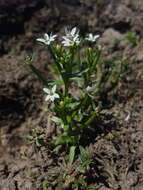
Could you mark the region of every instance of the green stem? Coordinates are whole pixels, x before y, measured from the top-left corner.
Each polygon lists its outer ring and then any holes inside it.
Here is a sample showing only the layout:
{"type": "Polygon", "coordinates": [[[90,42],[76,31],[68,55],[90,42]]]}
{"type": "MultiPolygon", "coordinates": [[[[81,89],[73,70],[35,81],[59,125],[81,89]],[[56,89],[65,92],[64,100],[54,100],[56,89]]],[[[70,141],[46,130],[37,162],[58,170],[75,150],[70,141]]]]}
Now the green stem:
{"type": "Polygon", "coordinates": [[[68,81],[63,82],[65,83],[65,97],[69,96],[68,95],[68,85],[69,87],[68,81]]]}
{"type": "MultiPolygon", "coordinates": [[[[93,62],[92,63],[88,72],[87,75],[86,82],[87,80],[86,85],[88,85],[88,81],[90,81],[90,77],[94,69],[95,69],[98,62],[101,56],[101,50],[97,50],[98,52],[97,51],[97,56],[95,57],[93,62]]],[[[98,73],[98,72],[97,71],[97,73],[98,73]]]]}
{"type": "Polygon", "coordinates": [[[94,61],[92,65],[90,73],[91,72],[92,72],[95,67],[97,64],[101,56],[101,50],[98,50],[98,54],[96,59],[94,59],[94,61]]]}
{"type": "Polygon", "coordinates": [[[80,46],[78,46],[77,49],[77,63],[80,70],[81,59],[80,56],[80,46]]]}
{"type": "Polygon", "coordinates": [[[72,46],[70,49],[70,55],[71,55],[70,59],[68,63],[64,63],[66,64],[65,67],[64,79],[65,89],[65,97],[68,96],[69,85],[70,77],[72,73],[73,64],[74,56],[74,49],[72,46]]]}
{"type": "Polygon", "coordinates": [[[96,110],[91,117],[84,123],[84,127],[86,127],[90,125],[95,119],[98,113],[96,110]]]}
{"type": "Polygon", "coordinates": [[[62,75],[61,70],[62,70],[61,66],[57,60],[55,55],[50,45],[48,45],[48,49],[51,55],[55,62],[57,67],[60,74],[62,75]]]}
{"type": "Polygon", "coordinates": [[[55,62],[58,69],[59,73],[61,76],[64,83],[65,91],[65,98],[67,96],[68,92],[68,81],[66,76],[65,73],[62,72],[62,68],[58,61],[57,60],[57,59],[50,45],[49,44],[48,49],[55,62]]]}
{"type": "Polygon", "coordinates": [[[88,98],[88,94],[86,93],[83,99],[80,104],[77,108],[77,112],[80,108],[83,108],[83,110],[85,105],[86,105],[88,98]]]}

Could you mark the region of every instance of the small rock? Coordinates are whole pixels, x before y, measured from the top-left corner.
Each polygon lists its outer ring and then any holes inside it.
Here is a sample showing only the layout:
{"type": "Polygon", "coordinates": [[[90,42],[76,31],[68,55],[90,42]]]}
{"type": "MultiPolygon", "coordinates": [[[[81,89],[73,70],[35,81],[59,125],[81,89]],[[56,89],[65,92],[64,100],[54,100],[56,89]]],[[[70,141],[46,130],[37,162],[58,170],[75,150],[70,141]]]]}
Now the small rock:
{"type": "Polygon", "coordinates": [[[111,28],[110,28],[106,30],[103,34],[101,38],[100,40],[99,38],[99,43],[101,43],[105,45],[113,45],[117,39],[118,40],[119,40],[124,36],[122,35],[117,31],[111,28]]]}

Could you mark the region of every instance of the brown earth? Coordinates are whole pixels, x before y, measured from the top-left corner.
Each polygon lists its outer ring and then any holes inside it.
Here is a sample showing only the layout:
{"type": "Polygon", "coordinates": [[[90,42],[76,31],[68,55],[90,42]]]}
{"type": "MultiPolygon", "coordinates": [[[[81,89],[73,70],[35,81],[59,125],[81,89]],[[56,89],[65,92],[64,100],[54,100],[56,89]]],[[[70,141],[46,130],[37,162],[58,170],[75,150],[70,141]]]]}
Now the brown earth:
{"type": "MultiPolygon", "coordinates": [[[[66,179],[59,179],[62,173],[66,171],[76,178],[84,176],[88,184],[94,184],[94,189],[105,190],[143,190],[143,184],[143,102],[143,49],[142,42],[143,0],[120,0],[116,1],[112,0],[76,0],[68,2],[67,0],[53,1],[23,1],[17,0],[9,2],[5,0],[0,2],[0,102],[0,189],[5,190],[35,190],[42,189],[41,184],[47,183],[50,189],[72,189],[70,185],[64,188],[56,184],[62,182],[66,179]],[[92,153],[93,160],[89,169],[83,174],[76,174],[66,166],[66,154],[59,149],[53,150],[44,147],[40,152],[32,146],[27,144],[26,136],[30,133],[32,128],[46,129],[46,133],[50,135],[54,135],[54,130],[51,125],[47,108],[43,100],[42,85],[35,77],[28,68],[24,67],[22,63],[27,55],[35,52],[38,57],[35,62],[36,66],[41,69],[42,72],[46,74],[48,56],[45,50],[36,44],[35,39],[40,36],[45,32],[52,32],[61,35],[67,25],[79,27],[82,35],[88,32],[96,32],[101,34],[101,38],[99,42],[109,48],[107,57],[120,58],[125,56],[129,58],[129,62],[130,68],[124,80],[114,95],[108,95],[109,105],[106,104],[107,112],[98,124],[101,129],[99,134],[93,135],[91,142],[85,148],[92,153]],[[139,39],[139,43],[135,46],[126,40],[122,40],[129,31],[134,32],[139,39]]],[[[78,189],[86,189],[82,187],[78,189]]],[[[47,77],[50,77],[50,73],[47,77]]]]}

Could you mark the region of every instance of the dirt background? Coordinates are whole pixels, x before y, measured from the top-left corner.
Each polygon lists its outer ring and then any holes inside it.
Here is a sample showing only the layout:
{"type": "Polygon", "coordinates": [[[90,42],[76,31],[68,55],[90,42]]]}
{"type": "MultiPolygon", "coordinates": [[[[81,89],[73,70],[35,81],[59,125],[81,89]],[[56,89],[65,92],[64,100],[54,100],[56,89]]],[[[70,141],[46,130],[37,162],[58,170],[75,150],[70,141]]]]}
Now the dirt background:
{"type": "MultiPolygon", "coordinates": [[[[35,190],[42,189],[41,183],[49,183],[49,189],[54,189],[59,190],[64,188],[50,182],[49,176],[53,175],[56,179],[60,172],[65,171],[64,160],[65,155],[57,150],[52,151],[44,149],[42,153],[37,151],[32,146],[28,145],[25,136],[29,134],[33,127],[46,128],[49,134],[53,133],[48,116],[48,110],[43,100],[42,85],[31,72],[31,71],[22,64],[26,56],[34,52],[38,55],[34,64],[46,74],[48,56],[44,48],[37,45],[35,39],[40,36],[45,32],[52,32],[61,35],[66,26],[77,26],[80,30],[83,36],[88,32],[94,32],[101,35],[99,42],[109,48],[110,52],[107,57],[129,57],[130,68],[123,83],[114,96],[109,97],[108,110],[100,123],[102,131],[94,137],[86,148],[92,153],[94,162],[86,174],[87,184],[91,183],[95,185],[95,189],[104,190],[143,190],[143,84],[143,39],[143,0],[87,0],[36,0],[27,0],[2,0],[0,3],[0,190],[35,190]],[[134,32],[139,40],[138,44],[133,46],[128,40],[122,40],[129,31],[134,32]]],[[[65,189],[72,189],[70,186],[65,189]]],[[[51,76],[47,74],[47,78],[51,76]]]]}

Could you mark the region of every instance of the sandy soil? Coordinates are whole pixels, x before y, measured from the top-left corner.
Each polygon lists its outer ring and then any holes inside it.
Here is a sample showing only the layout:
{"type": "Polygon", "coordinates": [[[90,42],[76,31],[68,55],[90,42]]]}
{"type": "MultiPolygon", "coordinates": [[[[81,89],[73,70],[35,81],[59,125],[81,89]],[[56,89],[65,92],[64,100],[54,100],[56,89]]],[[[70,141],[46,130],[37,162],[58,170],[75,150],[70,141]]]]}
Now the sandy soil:
{"type": "MultiPolygon", "coordinates": [[[[93,184],[95,190],[143,190],[143,184],[143,101],[143,50],[142,41],[143,0],[120,0],[116,1],[112,0],[91,0],[57,1],[35,1],[22,1],[14,0],[9,3],[5,0],[0,3],[0,8],[1,12],[0,17],[0,72],[0,190],[47,190],[76,189],[71,186],[71,183],[66,181],[62,175],[65,171],[74,179],[83,177],[88,184],[93,184]],[[47,108],[43,100],[42,85],[31,72],[28,68],[24,67],[22,63],[27,55],[34,52],[38,55],[35,64],[43,73],[49,73],[47,77],[51,77],[47,67],[47,63],[48,57],[47,52],[36,44],[35,39],[40,36],[45,32],[53,32],[61,35],[67,25],[79,27],[82,35],[88,32],[98,32],[101,36],[100,43],[105,45],[108,49],[108,53],[106,57],[119,58],[124,56],[128,57],[129,63],[129,69],[127,74],[117,87],[116,92],[108,95],[105,105],[107,112],[100,120],[97,124],[98,128],[97,133],[90,137],[90,142],[86,144],[86,149],[92,153],[93,160],[89,168],[82,173],[76,173],[74,169],[77,163],[71,168],[67,168],[65,152],[58,149],[51,150],[47,146],[38,151],[34,146],[27,144],[26,135],[31,133],[32,128],[38,128],[41,130],[46,130],[49,136],[54,135],[54,129],[51,129],[51,125],[47,108]],[[134,32],[139,40],[136,46],[126,40],[122,40],[129,31],[134,32]],[[41,184],[47,184],[47,188],[41,184]]],[[[80,185],[79,189],[86,189],[80,185]]]]}

